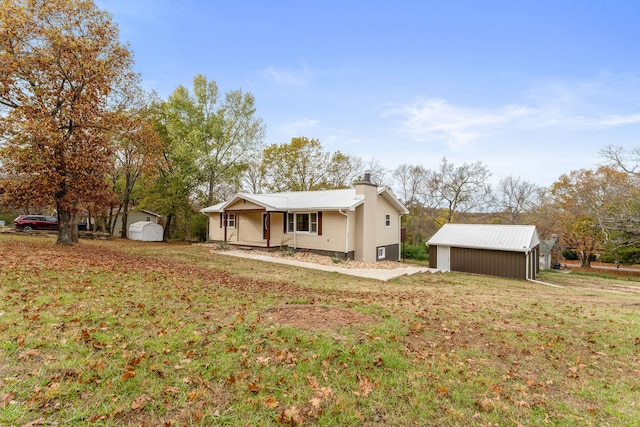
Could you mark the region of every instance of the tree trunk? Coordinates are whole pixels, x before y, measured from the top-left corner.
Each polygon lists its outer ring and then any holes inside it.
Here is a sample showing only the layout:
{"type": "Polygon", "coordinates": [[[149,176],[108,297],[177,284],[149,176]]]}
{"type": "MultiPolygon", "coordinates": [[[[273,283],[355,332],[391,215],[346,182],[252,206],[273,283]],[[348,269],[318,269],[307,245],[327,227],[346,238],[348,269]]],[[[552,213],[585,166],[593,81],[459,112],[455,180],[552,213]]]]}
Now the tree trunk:
{"type": "Polygon", "coordinates": [[[173,216],[173,214],[169,214],[168,216],[167,214],[167,220],[165,225],[163,237],[163,241],[167,242],[169,239],[170,229],[173,216]]]}
{"type": "Polygon", "coordinates": [[[580,252],[581,267],[588,268],[590,268],[590,254],[586,253],[583,251],[580,252]]]}
{"type": "Polygon", "coordinates": [[[122,208],[122,228],[120,236],[122,239],[127,238],[128,218],[129,203],[129,199],[128,195],[125,195],[122,208]]]}
{"type": "Polygon", "coordinates": [[[208,206],[213,206],[214,196],[215,180],[214,176],[209,178],[208,189],[208,206]]]}
{"type": "Polygon", "coordinates": [[[92,211],[88,210],[87,225],[87,231],[94,231],[93,228],[91,212],[92,211]]]}
{"type": "Polygon", "coordinates": [[[71,213],[70,226],[70,231],[71,239],[74,244],[79,242],[79,233],[77,223],[77,217],[75,213],[71,213]]]}
{"type": "Polygon", "coordinates": [[[58,217],[58,237],[56,243],[58,245],[65,245],[70,246],[74,243],[72,238],[71,231],[71,214],[70,209],[62,208],[59,202],[57,202],[56,205],[58,217]]]}
{"type": "Polygon", "coordinates": [[[107,222],[108,230],[110,236],[113,236],[115,230],[115,226],[117,222],[117,219],[121,211],[122,207],[123,206],[119,206],[119,207],[115,214],[114,213],[113,207],[110,208],[109,217],[107,222]]]}

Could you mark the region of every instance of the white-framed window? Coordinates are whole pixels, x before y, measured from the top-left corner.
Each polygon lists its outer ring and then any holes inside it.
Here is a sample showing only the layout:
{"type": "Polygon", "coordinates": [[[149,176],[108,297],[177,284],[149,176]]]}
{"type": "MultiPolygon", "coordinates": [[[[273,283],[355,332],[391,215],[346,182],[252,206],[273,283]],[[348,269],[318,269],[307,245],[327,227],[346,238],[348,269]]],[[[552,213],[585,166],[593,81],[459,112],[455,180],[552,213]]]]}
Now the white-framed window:
{"type": "Polygon", "coordinates": [[[391,214],[387,213],[386,215],[385,213],[385,226],[386,228],[390,228],[391,226],[391,214]]]}
{"type": "Polygon", "coordinates": [[[318,231],[318,215],[315,211],[311,213],[288,213],[287,226],[287,232],[292,233],[294,232],[316,234],[318,231]]]}
{"type": "Polygon", "coordinates": [[[236,228],[237,217],[236,214],[227,214],[227,228],[236,228]]]}
{"type": "Polygon", "coordinates": [[[381,247],[377,249],[377,258],[378,260],[387,258],[386,257],[386,252],[385,247],[381,247]]]}

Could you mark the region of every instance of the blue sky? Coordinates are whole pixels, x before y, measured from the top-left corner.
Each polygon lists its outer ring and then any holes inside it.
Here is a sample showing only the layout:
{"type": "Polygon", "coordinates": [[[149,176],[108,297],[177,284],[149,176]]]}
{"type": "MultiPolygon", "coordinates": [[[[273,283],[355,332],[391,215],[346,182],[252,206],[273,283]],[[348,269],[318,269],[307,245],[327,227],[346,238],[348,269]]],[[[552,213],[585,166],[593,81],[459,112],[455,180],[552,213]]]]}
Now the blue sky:
{"type": "Polygon", "coordinates": [[[222,92],[240,88],[255,95],[258,113],[267,126],[266,143],[284,143],[296,136],[317,137],[328,151],[338,150],[368,159],[374,158],[390,170],[405,162],[435,168],[444,156],[456,165],[481,160],[493,174],[492,183],[509,174],[545,186],[571,170],[596,167],[603,161],[598,152],[608,144],[640,148],[640,0],[439,1],[370,1],[97,0],[98,6],[111,12],[120,28],[122,40],[130,43],[145,86],[166,97],[179,85],[190,87],[194,76],[201,73],[217,82],[222,92]]]}

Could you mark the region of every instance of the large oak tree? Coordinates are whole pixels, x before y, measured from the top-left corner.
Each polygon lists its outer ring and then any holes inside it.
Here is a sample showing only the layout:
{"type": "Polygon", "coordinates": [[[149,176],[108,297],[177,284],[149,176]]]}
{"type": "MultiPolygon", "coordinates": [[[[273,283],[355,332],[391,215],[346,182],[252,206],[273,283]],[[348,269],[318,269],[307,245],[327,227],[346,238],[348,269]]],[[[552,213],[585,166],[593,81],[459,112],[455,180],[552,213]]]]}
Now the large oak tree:
{"type": "Polygon", "coordinates": [[[563,239],[565,246],[574,248],[580,257],[583,266],[589,267],[591,257],[602,250],[605,246],[623,244],[627,239],[625,225],[632,224],[625,213],[637,206],[638,191],[632,179],[626,173],[604,166],[594,170],[581,169],[573,171],[568,174],[564,174],[552,185],[551,192],[553,202],[558,210],[556,214],[564,219],[563,239]],[[621,242],[614,242],[621,238],[621,242]]]}
{"type": "Polygon", "coordinates": [[[16,206],[55,206],[59,221],[58,244],[73,244],[73,214],[85,204],[107,199],[108,185],[105,177],[113,164],[113,150],[106,131],[110,126],[110,96],[114,87],[127,85],[123,82],[132,76],[131,68],[132,60],[129,49],[119,41],[118,31],[109,14],[98,9],[92,0],[0,0],[0,163],[5,177],[0,184],[0,192],[5,200],[16,206]]]}

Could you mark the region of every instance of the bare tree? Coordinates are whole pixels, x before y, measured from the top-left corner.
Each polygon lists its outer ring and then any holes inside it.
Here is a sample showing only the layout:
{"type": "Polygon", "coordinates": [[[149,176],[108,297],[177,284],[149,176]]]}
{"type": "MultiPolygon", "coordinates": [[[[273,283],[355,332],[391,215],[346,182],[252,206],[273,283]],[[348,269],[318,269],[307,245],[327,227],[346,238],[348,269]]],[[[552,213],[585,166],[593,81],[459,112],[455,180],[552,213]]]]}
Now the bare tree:
{"type": "Polygon", "coordinates": [[[393,174],[399,194],[400,198],[409,210],[410,214],[406,220],[408,235],[413,245],[417,245],[420,241],[424,223],[424,215],[425,197],[428,192],[428,181],[430,171],[420,165],[414,165],[404,164],[399,166],[394,170],[393,174]]]}
{"type": "Polygon", "coordinates": [[[607,165],[631,175],[640,178],[640,146],[632,149],[626,149],[621,146],[609,145],[600,151],[601,156],[605,158],[607,165]]]}
{"type": "Polygon", "coordinates": [[[362,167],[361,171],[369,171],[371,178],[372,183],[374,183],[379,186],[391,187],[392,176],[391,171],[383,166],[376,158],[371,158],[367,160],[361,160],[362,167]]]}
{"type": "Polygon", "coordinates": [[[406,206],[410,209],[418,205],[423,205],[424,201],[421,196],[424,196],[426,187],[428,183],[429,171],[421,165],[416,165],[404,164],[399,166],[394,170],[393,175],[399,192],[399,196],[406,206]]]}
{"type": "Polygon", "coordinates": [[[247,166],[242,176],[242,185],[243,189],[249,192],[254,194],[258,194],[262,192],[263,177],[260,171],[261,161],[253,159],[248,161],[246,166],[247,166]]]}
{"type": "Polygon", "coordinates": [[[531,211],[539,204],[539,195],[540,188],[535,184],[511,175],[500,180],[494,198],[493,203],[499,214],[508,224],[515,224],[519,223],[524,212],[531,211]]]}
{"type": "Polygon", "coordinates": [[[442,216],[435,219],[440,225],[453,222],[455,214],[485,209],[491,198],[491,187],[487,182],[491,174],[483,162],[467,163],[457,167],[443,158],[441,164],[437,170],[431,172],[429,178],[429,192],[427,196],[431,199],[428,205],[435,206],[441,211],[442,216]]]}

